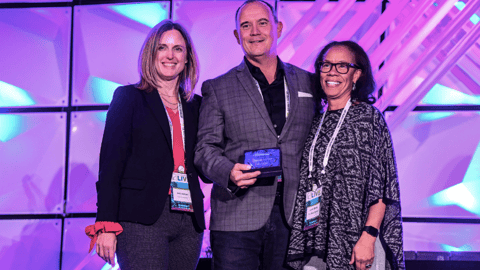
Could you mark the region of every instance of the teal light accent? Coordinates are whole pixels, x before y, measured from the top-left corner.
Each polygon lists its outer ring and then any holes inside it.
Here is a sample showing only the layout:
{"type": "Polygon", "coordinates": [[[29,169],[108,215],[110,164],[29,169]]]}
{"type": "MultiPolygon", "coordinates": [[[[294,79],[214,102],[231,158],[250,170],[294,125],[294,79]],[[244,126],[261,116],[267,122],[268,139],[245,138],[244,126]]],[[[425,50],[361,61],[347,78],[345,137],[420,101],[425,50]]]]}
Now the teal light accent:
{"type": "Polygon", "coordinates": [[[126,4],[114,5],[110,6],[111,9],[131,19],[140,23],[148,26],[152,28],[154,26],[163,20],[168,18],[168,10],[164,9],[160,3],[138,3],[136,4],[126,4]]]}
{"type": "Polygon", "coordinates": [[[429,198],[429,202],[433,205],[439,206],[456,205],[470,212],[480,216],[480,144],[479,142],[464,177],[462,183],[452,186],[433,195],[429,198]]]}
{"type": "Polygon", "coordinates": [[[6,142],[20,134],[22,132],[21,128],[22,124],[22,117],[18,115],[6,114],[0,114],[0,141],[2,142],[6,142]]]}
{"type": "Polygon", "coordinates": [[[97,77],[90,77],[88,81],[86,86],[87,90],[85,91],[93,94],[93,98],[96,103],[106,104],[110,104],[114,91],[118,87],[122,85],[108,80],[97,77]]]}
{"type": "Polygon", "coordinates": [[[478,15],[474,14],[470,19],[471,22],[475,25],[480,22],[480,17],[478,15]]]}
{"type": "Polygon", "coordinates": [[[429,200],[431,204],[438,206],[457,205],[462,208],[470,212],[480,215],[480,210],[478,207],[478,203],[475,198],[473,194],[472,194],[464,183],[459,184],[455,185],[439,192],[430,197],[429,200]]]}
{"type": "Polygon", "coordinates": [[[463,10],[466,5],[463,1],[459,1],[455,3],[455,7],[457,7],[460,11],[463,10]]]}
{"type": "Polygon", "coordinates": [[[441,244],[441,247],[444,251],[453,252],[451,251],[455,252],[468,251],[472,251],[472,247],[469,245],[464,245],[458,248],[450,245],[445,244],[441,244]]]}
{"type": "Polygon", "coordinates": [[[476,105],[480,105],[480,96],[475,96],[469,95],[451,88],[444,86],[440,84],[436,84],[427,94],[422,100],[422,103],[426,104],[441,105],[457,105],[461,104],[476,105]]]}
{"type": "Polygon", "coordinates": [[[31,98],[27,91],[15,86],[2,81],[0,81],[0,107],[7,107],[26,106],[35,105],[35,101],[31,98]]]}
{"type": "Polygon", "coordinates": [[[103,112],[99,112],[95,114],[96,118],[102,122],[106,122],[107,112],[105,111],[103,112]]]}
{"type": "MultiPolygon", "coordinates": [[[[474,13],[470,19],[471,22],[476,25],[480,20],[480,17],[477,15],[475,14],[474,13]]],[[[463,10],[466,5],[463,1],[458,1],[455,5],[460,11],[463,10]]]]}
{"type": "Polygon", "coordinates": [[[437,120],[448,117],[455,114],[453,113],[455,112],[424,112],[426,113],[422,113],[418,114],[418,121],[421,122],[429,122],[437,120]]]}

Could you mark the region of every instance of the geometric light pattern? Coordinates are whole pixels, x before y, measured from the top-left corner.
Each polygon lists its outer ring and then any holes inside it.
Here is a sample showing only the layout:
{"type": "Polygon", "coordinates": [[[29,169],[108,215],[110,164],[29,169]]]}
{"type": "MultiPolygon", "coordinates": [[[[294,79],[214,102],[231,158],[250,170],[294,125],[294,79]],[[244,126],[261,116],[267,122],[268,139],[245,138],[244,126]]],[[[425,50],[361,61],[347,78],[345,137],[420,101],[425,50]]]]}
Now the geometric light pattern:
{"type": "Polygon", "coordinates": [[[480,143],[479,143],[464,177],[462,182],[439,192],[433,195],[428,199],[430,203],[435,206],[439,206],[456,205],[470,212],[480,216],[480,143]]]}
{"type": "Polygon", "coordinates": [[[65,166],[66,124],[66,113],[46,112],[48,113],[30,113],[0,114],[0,133],[4,142],[0,142],[0,159],[2,163],[0,168],[0,214],[50,214],[63,213],[64,202],[65,166]],[[9,134],[4,132],[9,130],[9,134]]]}
{"type": "Polygon", "coordinates": [[[441,119],[454,115],[454,112],[425,112],[420,114],[419,114],[417,118],[418,123],[430,122],[433,121],[441,119]]]}
{"type": "MultiPolygon", "coordinates": [[[[480,17],[478,15],[474,14],[473,14],[471,18],[470,17],[470,21],[474,24],[476,24],[480,21],[480,17]]],[[[464,9],[463,8],[467,5],[462,1],[458,1],[455,5],[460,11],[464,9]]]]}
{"type": "MultiPolygon", "coordinates": [[[[69,75],[72,7],[26,7],[24,8],[0,8],[0,31],[1,35],[0,50],[0,107],[33,106],[37,107],[44,106],[66,106],[68,102],[69,75]]],[[[5,3],[10,1],[1,1],[5,3]]]]}
{"type": "Polygon", "coordinates": [[[27,91],[15,86],[2,81],[0,81],[0,107],[5,107],[24,106],[35,105],[35,101],[31,98],[27,91]]]}
{"type": "Polygon", "coordinates": [[[109,8],[133,20],[148,26],[152,28],[161,21],[168,18],[168,10],[165,9],[162,4],[158,3],[138,3],[134,4],[127,4],[115,5],[109,6],[109,8]]]}
{"type": "Polygon", "coordinates": [[[114,91],[117,87],[121,86],[121,84],[109,81],[105,79],[97,77],[91,76],[88,81],[85,87],[85,93],[89,93],[93,96],[93,100],[97,103],[109,104],[112,99],[114,91]]]}
{"type": "Polygon", "coordinates": [[[463,245],[459,247],[456,247],[445,244],[441,244],[442,247],[444,251],[448,251],[449,252],[453,251],[457,252],[466,251],[472,251],[472,247],[469,245],[463,245]]]}
{"type": "Polygon", "coordinates": [[[59,269],[59,262],[61,254],[60,250],[61,242],[61,219],[37,220],[27,219],[21,220],[0,220],[0,263],[1,269],[33,270],[54,269],[59,269]]]}
{"type": "Polygon", "coordinates": [[[18,115],[4,114],[0,115],[0,141],[2,142],[6,142],[10,140],[18,135],[22,132],[21,128],[22,124],[22,117],[18,115]]]}
{"type": "Polygon", "coordinates": [[[436,84],[425,96],[422,100],[422,104],[445,105],[458,105],[462,104],[473,105],[480,105],[480,95],[469,95],[465,93],[450,88],[439,84],[436,84]]]}
{"type": "Polygon", "coordinates": [[[480,251],[480,226],[477,224],[463,224],[441,223],[417,223],[403,222],[404,234],[404,251],[432,251],[436,252],[447,251],[480,251]]]}

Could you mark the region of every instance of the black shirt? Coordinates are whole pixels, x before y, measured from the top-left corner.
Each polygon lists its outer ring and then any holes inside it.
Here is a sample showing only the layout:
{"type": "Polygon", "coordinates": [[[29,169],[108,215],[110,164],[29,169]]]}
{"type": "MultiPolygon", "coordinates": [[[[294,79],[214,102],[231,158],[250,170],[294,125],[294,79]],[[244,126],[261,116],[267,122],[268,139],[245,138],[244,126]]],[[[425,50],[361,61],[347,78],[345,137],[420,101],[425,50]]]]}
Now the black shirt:
{"type": "Polygon", "coordinates": [[[285,113],[285,96],[284,73],[285,75],[283,64],[277,56],[277,61],[276,78],[270,85],[266,78],[260,69],[249,62],[245,56],[244,58],[245,62],[250,72],[259,85],[261,90],[266,108],[277,134],[280,135],[286,120],[285,113]]]}

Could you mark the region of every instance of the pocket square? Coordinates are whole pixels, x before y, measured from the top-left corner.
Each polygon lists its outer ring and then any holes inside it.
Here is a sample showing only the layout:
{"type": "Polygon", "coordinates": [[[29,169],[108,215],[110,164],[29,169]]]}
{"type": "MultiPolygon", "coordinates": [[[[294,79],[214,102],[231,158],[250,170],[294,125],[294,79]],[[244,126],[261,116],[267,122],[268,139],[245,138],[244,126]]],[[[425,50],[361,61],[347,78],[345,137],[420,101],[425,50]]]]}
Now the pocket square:
{"type": "Polygon", "coordinates": [[[312,94],[304,92],[300,92],[299,90],[298,94],[298,97],[313,97],[312,94]]]}

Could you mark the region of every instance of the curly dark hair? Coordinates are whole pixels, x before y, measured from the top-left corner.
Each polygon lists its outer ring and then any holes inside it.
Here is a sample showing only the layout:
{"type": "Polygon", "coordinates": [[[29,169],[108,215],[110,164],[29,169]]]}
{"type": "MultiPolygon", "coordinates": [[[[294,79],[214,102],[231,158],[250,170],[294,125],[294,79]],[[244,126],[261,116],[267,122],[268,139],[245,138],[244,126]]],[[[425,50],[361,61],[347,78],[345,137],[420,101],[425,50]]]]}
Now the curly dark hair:
{"type": "Polygon", "coordinates": [[[321,51],[317,57],[315,63],[315,82],[317,102],[320,103],[326,103],[326,95],[323,90],[320,83],[320,69],[319,64],[323,61],[326,54],[333,46],[344,46],[351,52],[352,52],[355,58],[356,65],[360,67],[362,73],[356,84],[356,90],[351,93],[352,101],[358,101],[372,104],[376,102],[376,98],[372,95],[375,89],[375,82],[374,80],[370,61],[367,54],[360,45],[352,41],[333,41],[326,45],[321,51]]]}

